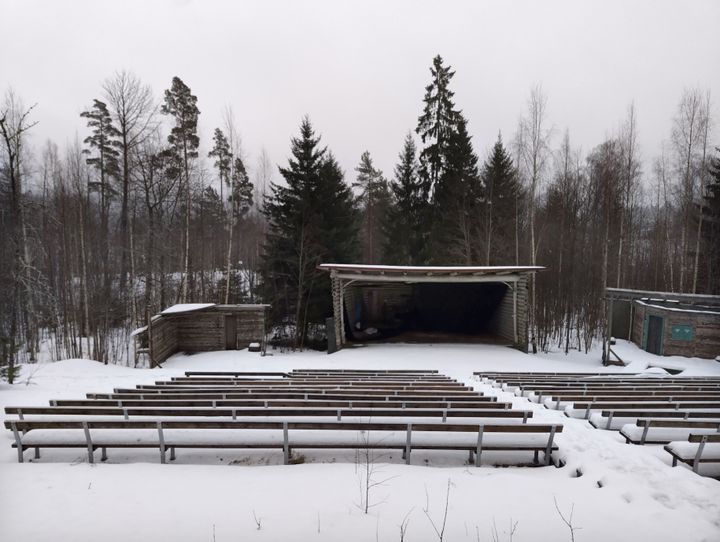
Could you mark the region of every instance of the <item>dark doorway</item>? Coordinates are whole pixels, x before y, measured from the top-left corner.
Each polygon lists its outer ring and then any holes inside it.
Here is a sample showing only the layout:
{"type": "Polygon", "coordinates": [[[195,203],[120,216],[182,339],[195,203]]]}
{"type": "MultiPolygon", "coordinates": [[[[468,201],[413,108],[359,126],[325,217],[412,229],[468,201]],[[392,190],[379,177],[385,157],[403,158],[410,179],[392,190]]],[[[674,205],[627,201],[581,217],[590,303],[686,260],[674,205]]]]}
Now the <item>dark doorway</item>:
{"type": "Polygon", "coordinates": [[[648,331],[646,351],[657,355],[661,355],[662,346],[663,324],[663,319],[662,317],[650,315],[648,322],[648,331]]]}
{"type": "Polygon", "coordinates": [[[233,350],[237,349],[237,317],[233,315],[225,315],[225,350],[233,350]]]}
{"type": "Polygon", "coordinates": [[[500,340],[497,334],[498,307],[509,288],[504,283],[416,283],[410,284],[370,285],[355,287],[355,294],[350,302],[346,301],[346,310],[349,339],[361,341],[372,340],[398,340],[404,342],[486,342],[508,343],[506,339],[500,340]]]}

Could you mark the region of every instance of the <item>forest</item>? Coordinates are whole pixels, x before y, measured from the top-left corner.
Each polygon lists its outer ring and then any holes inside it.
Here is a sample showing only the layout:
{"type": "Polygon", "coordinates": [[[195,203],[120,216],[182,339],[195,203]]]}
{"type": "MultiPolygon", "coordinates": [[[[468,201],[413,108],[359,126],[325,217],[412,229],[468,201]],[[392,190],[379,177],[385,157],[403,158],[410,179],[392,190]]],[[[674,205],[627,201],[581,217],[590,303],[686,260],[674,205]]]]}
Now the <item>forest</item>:
{"type": "Polygon", "coordinates": [[[29,142],[35,127],[34,108],[8,87],[0,101],[0,372],[11,381],[15,364],[43,359],[83,358],[134,365],[130,333],[165,307],[179,302],[271,303],[273,324],[295,348],[321,345],[324,317],[331,315],[329,280],[317,267],[320,262],[414,265],[540,265],[548,268],[530,283],[530,322],[532,351],[587,349],[603,336],[605,286],[720,295],[720,148],[714,138],[710,92],[689,87],[678,98],[671,131],[658,155],[642,162],[637,141],[640,122],[635,104],[630,102],[618,127],[608,126],[609,136],[585,153],[574,144],[569,131],[556,128],[547,114],[548,97],[540,85],[530,88],[514,134],[499,134],[495,141],[472,141],[470,125],[452,91],[453,68],[438,55],[432,61],[417,121],[398,142],[396,166],[392,172],[379,171],[369,153],[359,148],[355,171],[344,172],[311,117],[298,112],[298,133],[290,140],[287,163],[274,164],[265,152],[249,160],[243,151],[233,110],[227,108],[210,141],[201,142],[198,130],[199,100],[187,82],[176,76],[159,95],[130,71],[120,71],[99,82],[96,96],[87,96],[76,126],[67,127],[84,135],[62,148],[51,140],[36,148],[29,142]]]}

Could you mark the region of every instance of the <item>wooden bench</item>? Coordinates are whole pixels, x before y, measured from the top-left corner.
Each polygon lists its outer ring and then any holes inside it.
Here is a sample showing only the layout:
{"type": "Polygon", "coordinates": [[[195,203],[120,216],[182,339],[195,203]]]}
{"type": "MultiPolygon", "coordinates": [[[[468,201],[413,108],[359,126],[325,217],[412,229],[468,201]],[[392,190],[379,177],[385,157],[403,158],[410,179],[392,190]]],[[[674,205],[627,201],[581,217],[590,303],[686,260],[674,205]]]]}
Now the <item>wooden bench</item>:
{"type": "Polygon", "coordinates": [[[107,448],[159,448],[161,463],[166,462],[166,450],[169,449],[174,460],[176,448],[214,448],[233,449],[246,448],[283,448],[285,464],[289,464],[291,449],[403,449],[405,461],[409,465],[412,449],[435,450],[463,450],[476,455],[475,465],[479,466],[483,451],[532,451],[537,464],[539,451],[544,453],[545,464],[550,464],[553,451],[557,450],[554,440],[555,435],[562,431],[562,425],[550,424],[514,424],[399,423],[264,421],[216,421],[198,420],[184,421],[94,420],[5,420],[5,427],[13,431],[19,462],[23,461],[23,452],[33,447],[38,458],[40,448],[87,448],[89,463],[94,462],[94,451],[101,448],[103,460],[107,458],[107,448]],[[308,438],[308,431],[324,433],[321,439],[308,438]],[[382,438],[375,441],[370,440],[370,432],[382,434],[382,438]],[[440,438],[429,438],[427,434],[440,435],[440,438]],[[469,437],[457,438],[452,435],[464,435],[469,437]],[[256,430],[272,430],[259,434],[256,430]],[[204,430],[215,430],[209,434],[204,430]]]}
{"type": "Polygon", "coordinates": [[[71,407],[57,406],[39,407],[33,406],[17,407],[5,406],[5,413],[17,415],[21,420],[28,415],[61,416],[117,416],[126,419],[132,417],[225,417],[233,419],[251,417],[319,417],[336,418],[339,422],[344,417],[358,418],[391,417],[414,418],[442,418],[443,423],[447,418],[516,418],[525,423],[534,415],[530,410],[448,408],[439,409],[417,408],[323,408],[304,405],[290,408],[267,407],[257,408],[248,407],[234,408],[219,406],[208,408],[197,407],[193,408],[172,407],[168,408],[147,406],[135,407],[71,407]]]}
{"type": "Polygon", "coordinates": [[[50,406],[67,406],[82,407],[102,406],[133,407],[143,406],[192,407],[216,407],[220,406],[233,407],[293,407],[308,406],[312,407],[385,408],[392,405],[402,408],[471,408],[508,409],[513,406],[510,402],[498,402],[496,397],[478,397],[472,401],[438,401],[431,398],[421,401],[375,401],[362,399],[358,400],[314,400],[294,399],[268,399],[264,400],[243,398],[239,399],[201,399],[197,398],[177,399],[168,399],[161,398],[131,399],[50,399],[50,406]]]}
{"type": "Polygon", "coordinates": [[[673,458],[672,466],[675,467],[680,462],[690,465],[695,473],[699,473],[699,468],[702,463],[720,463],[720,434],[707,435],[705,434],[690,434],[686,442],[678,441],[671,442],[663,447],[673,458]],[[708,450],[709,445],[713,446],[713,450],[708,450]]]}
{"type": "Polygon", "coordinates": [[[148,392],[140,393],[136,390],[122,393],[90,393],[85,395],[89,399],[111,399],[115,400],[136,399],[142,400],[147,398],[184,400],[191,399],[236,399],[240,398],[249,399],[292,399],[315,400],[366,400],[371,396],[378,401],[397,401],[401,402],[422,401],[482,401],[484,397],[474,393],[449,395],[445,394],[418,395],[412,394],[396,394],[390,395],[378,393],[373,394],[363,393],[335,392],[331,393],[315,392],[306,393],[302,392],[249,392],[245,390],[234,390],[230,392],[167,393],[152,393],[148,392]]]}
{"type": "Polygon", "coordinates": [[[699,420],[687,419],[680,420],[674,419],[641,418],[636,420],[636,424],[627,424],[621,428],[620,433],[626,440],[626,443],[630,443],[639,445],[650,444],[665,444],[674,440],[682,436],[686,438],[694,431],[701,429],[711,430],[716,432],[720,431],[720,418],[699,420]],[[669,430],[674,434],[649,435],[651,428],[669,430]],[[684,431],[686,435],[679,435],[679,433],[684,431]]]}
{"type": "Polygon", "coordinates": [[[620,402],[604,401],[582,403],[574,401],[572,410],[584,411],[584,418],[589,419],[592,411],[602,410],[606,411],[615,410],[644,410],[655,409],[681,411],[706,410],[720,410],[720,401],[716,402],[672,401],[645,401],[620,402]]]}
{"type": "MultiPolygon", "coordinates": [[[[644,417],[679,419],[681,420],[693,418],[710,419],[716,418],[720,416],[720,410],[712,411],[703,411],[699,410],[695,411],[671,410],[602,410],[600,413],[601,421],[597,422],[590,417],[589,422],[594,428],[610,430],[613,429],[613,420],[617,421],[617,418],[628,418],[636,420],[644,417]]],[[[623,426],[628,422],[620,422],[623,426]]]]}

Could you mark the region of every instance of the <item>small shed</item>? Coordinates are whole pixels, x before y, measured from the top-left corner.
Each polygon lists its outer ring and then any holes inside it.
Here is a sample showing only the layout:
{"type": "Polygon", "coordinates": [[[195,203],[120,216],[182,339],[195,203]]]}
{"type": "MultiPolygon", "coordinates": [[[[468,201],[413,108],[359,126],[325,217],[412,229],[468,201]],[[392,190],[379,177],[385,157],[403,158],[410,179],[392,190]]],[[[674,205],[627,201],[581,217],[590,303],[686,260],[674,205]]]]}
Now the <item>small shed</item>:
{"type": "Polygon", "coordinates": [[[682,356],[712,359],[720,355],[720,296],[610,288],[606,288],[606,297],[608,304],[608,332],[612,337],[629,340],[647,352],[665,356],[682,356]]]}
{"type": "Polygon", "coordinates": [[[340,349],[346,342],[364,342],[377,340],[411,342],[482,342],[512,346],[526,352],[528,347],[528,282],[531,274],[545,268],[530,266],[399,266],[356,264],[325,264],[318,267],[330,274],[333,303],[334,344],[340,349]]]}
{"type": "Polygon", "coordinates": [[[252,343],[258,343],[264,354],[268,308],[271,306],[263,304],[231,304],[193,303],[173,305],[151,318],[149,324],[133,332],[137,352],[149,354],[151,367],[161,363],[176,352],[193,352],[227,350],[237,350],[246,348],[252,343]]]}

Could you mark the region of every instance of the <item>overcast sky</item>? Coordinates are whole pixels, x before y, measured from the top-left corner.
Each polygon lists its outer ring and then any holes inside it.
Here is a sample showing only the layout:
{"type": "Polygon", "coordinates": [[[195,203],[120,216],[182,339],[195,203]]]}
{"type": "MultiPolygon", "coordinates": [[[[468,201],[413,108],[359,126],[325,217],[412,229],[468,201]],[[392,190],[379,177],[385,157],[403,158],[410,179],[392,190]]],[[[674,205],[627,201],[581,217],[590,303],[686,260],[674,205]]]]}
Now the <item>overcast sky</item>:
{"type": "MultiPolygon", "coordinates": [[[[0,0],[0,90],[12,86],[26,104],[37,103],[32,142],[37,149],[48,137],[63,146],[76,135],[86,136],[79,113],[101,94],[101,81],[124,67],[152,86],[158,98],[177,74],[199,98],[201,136],[205,154],[225,105],[233,106],[249,167],[254,168],[258,153],[265,148],[274,164],[286,164],[291,136],[296,135],[302,115],[309,114],[324,143],[334,151],[350,181],[362,151],[368,150],[389,177],[406,133],[416,127],[432,58],[439,53],[457,71],[452,83],[457,106],[465,112],[477,154],[484,160],[499,131],[510,140],[533,84],[541,83],[548,97],[548,119],[556,130],[555,145],[568,127],[574,144],[587,151],[615,132],[632,100],[636,101],[641,156],[648,161],[658,154],[662,140],[669,138],[672,119],[684,87],[698,87],[712,92],[716,126],[720,100],[720,0],[508,1],[281,1],[75,0],[0,0]]],[[[720,127],[716,127],[713,144],[720,143],[720,127]]]]}

